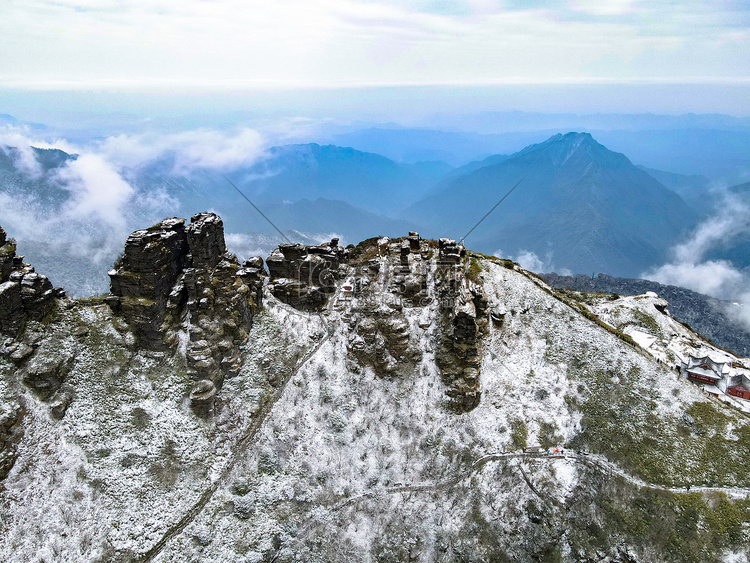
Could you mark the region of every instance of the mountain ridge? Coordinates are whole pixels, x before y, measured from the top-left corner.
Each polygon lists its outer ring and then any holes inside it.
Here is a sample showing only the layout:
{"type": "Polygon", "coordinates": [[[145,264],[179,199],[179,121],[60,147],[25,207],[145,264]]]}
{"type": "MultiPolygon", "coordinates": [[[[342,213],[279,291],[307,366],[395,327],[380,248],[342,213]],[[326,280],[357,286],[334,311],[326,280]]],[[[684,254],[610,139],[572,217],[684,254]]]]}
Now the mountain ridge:
{"type": "Polygon", "coordinates": [[[575,271],[595,269],[612,273],[639,273],[665,259],[668,248],[697,223],[697,216],[679,197],[643,171],[635,167],[624,154],[611,152],[586,133],[557,134],[543,142],[528,147],[497,164],[479,169],[452,181],[440,192],[410,206],[403,215],[427,227],[439,225],[457,237],[470,228],[472,219],[477,220],[509,189],[519,181],[519,186],[503,205],[473,234],[475,247],[486,253],[502,250],[508,256],[530,251],[543,258],[550,253],[555,265],[575,271]],[[587,246],[575,242],[585,236],[598,242],[587,246]],[[590,261],[582,260],[579,256],[590,256],[590,261]],[[586,224],[592,227],[587,235],[586,224]]]}
{"type": "Polygon", "coordinates": [[[583,292],[593,292],[626,295],[637,295],[652,291],[668,301],[670,305],[670,312],[674,318],[689,325],[697,332],[721,346],[743,356],[750,356],[750,329],[730,317],[727,313],[737,305],[729,301],[723,301],[678,286],[661,284],[650,280],[617,278],[601,273],[594,277],[584,275],[572,276],[563,276],[553,273],[542,273],[538,275],[556,289],[570,289],[583,292]]]}
{"type": "MultiPolygon", "coordinates": [[[[613,559],[655,561],[718,560],[746,552],[748,453],[744,445],[750,425],[735,403],[720,404],[673,370],[679,354],[705,354],[734,365],[746,361],[720,351],[667,315],[666,302],[650,295],[604,301],[596,307],[566,297],[511,261],[478,255],[449,240],[429,241],[414,233],[398,239],[376,238],[343,249],[335,239],[321,245],[280,245],[265,262],[253,258],[240,262],[225,250],[221,218],[205,211],[190,220],[170,218],[130,234],[122,258],[111,272],[111,293],[99,299],[72,300],[59,294],[46,304],[47,312],[13,328],[0,345],[0,506],[6,541],[0,544],[2,558],[14,563],[54,553],[66,560],[152,561],[185,559],[349,562],[354,560],[513,561],[613,559]],[[601,307],[610,319],[624,319],[630,331],[651,330],[659,345],[646,348],[595,314],[601,307]]],[[[0,278],[0,296],[35,273],[24,267],[22,277],[0,278]]]]}

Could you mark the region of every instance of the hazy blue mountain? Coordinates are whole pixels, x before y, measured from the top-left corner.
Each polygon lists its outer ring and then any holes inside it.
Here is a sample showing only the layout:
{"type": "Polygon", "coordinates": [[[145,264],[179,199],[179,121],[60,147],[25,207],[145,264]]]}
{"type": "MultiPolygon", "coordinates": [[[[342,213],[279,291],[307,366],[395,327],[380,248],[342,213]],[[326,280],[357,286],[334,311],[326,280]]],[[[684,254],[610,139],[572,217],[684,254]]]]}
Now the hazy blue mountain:
{"type": "MultiPolygon", "coordinates": [[[[291,147],[277,147],[270,150],[271,158],[254,166],[232,172],[227,175],[275,225],[282,229],[293,229],[305,232],[336,232],[350,240],[359,240],[380,234],[395,233],[405,234],[409,229],[405,221],[373,212],[371,208],[380,208],[395,213],[398,209],[395,200],[405,201],[408,196],[407,188],[417,175],[412,172],[416,165],[403,166],[380,156],[338,147],[300,145],[291,147]],[[362,202],[361,206],[351,202],[362,202]]],[[[183,175],[173,173],[174,159],[173,155],[127,173],[128,179],[143,193],[163,193],[173,202],[175,215],[188,216],[208,207],[222,214],[228,232],[268,232],[273,228],[220,174],[199,170],[183,175]]],[[[420,170],[423,186],[430,181],[425,179],[440,174],[445,168],[437,163],[421,163],[420,170]]]]}
{"type": "Polygon", "coordinates": [[[511,112],[489,112],[473,115],[434,116],[428,120],[430,125],[417,128],[406,128],[389,125],[375,126],[352,131],[338,132],[328,136],[331,142],[381,154],[396,160],[411,161],[430,159],[444,160],[457,166],[497,153],[513,153],[528,145],[562,130],[583,130],[591,132],[598,140],[613,150],[626,154],[634,161],[653,169],[667,170],[686,175],[701,175],[729,185],[750,179],[747,163],[750,158],[750,119],[723,115],[700,115],[602,114],[588,115],[511,112]]]}
{"type": "Polygon", "coordinates": [[[0,114],[0,125],[8,125],[15,126],[20,124],[19,120],[13,116],[12,115],[4,114],[0,114]]]}
{"type": "MultiPolygon", "coordinates": [[[[266,203],[322,198],[342,201],[381,215],[395,215],[409,204],[420,198],[453,167],[443,162],[425,161],[412,164],[402,164],[378,154],[364,152],[350,148],[312,143],[272,147],[267,150],[264,158],[258,162],[229,172],[227,176],[254,201],[266,203]]],[[[202,170],[193,170],[188,173],[175,172],[175,164],[180,162],[177,154],[166,154],[157,160],[149,162],[130,172],[129,177],[140,184],[165,181],[175,186],[211,185],[210,196],[219,200],[234,191],[220,175],[202,170]]]]}
{"type": "Polygon", "coordinates": [[[715,196],[711,191],[711,183],[709,179],[702,175],[690,175],[678,174],[655,169],[640,165],[637,167],[646,172],[666,187],[679,195],[699,214],[706,214],[710,213],[711,204],[715,196]]]}
{"type": "Polygon", "coordinates": [[[71,155],[57,149],[40,149],[32,147],[34,157],[39,166],[33,175],[23,169],[23,165],[19,162],[22,158],[17,147],[0,147],[0,191],[6,194],[33,198],[42,206],[58,206],[70,197],[70,193],[55,181],[55,175],[58,169],[71,160],[75,160],[78,155],[71,155]]]}
{"type": "Polygon", "coordinates": [[[447,188],[452,181],[459,177],[464,176],[482,168],[500,163],[510,158],[510,155],[496,154],[480,160],[469,162],[469,163],[451,170],[444,175],[440,182],[436,183],[424,196],[427,197],[438,193],[447,188]]]}
{"type": "Polygon", "coordinates": [[[381,126],[340,133],[330,136],[331,142],[354,147],[360,150],[381,154],[398,161],[413,162],[424,160],[442,160],[454,165],[460,165],[497,153],[514,152],[539,138],[539,131],[499,133],[487,135],[466,131],[454,131],[431,128],[420,128],[416,129],[381,126]]]}
{"type": "Polygon", "coordinates": [[[750,174],[747,164],[750,160],[750,133],[747,129],[733,130],[695,128],[691,129],[636,131],[592,131],[600,141],[613,150],[625,153],[633,160],[650,168],[673,171],[682,174],[706,176],[712,180],[720,181],[726,184],[739,183],[749,180],[750,174]]]}
{"type": "Polygon", "coordinates": [[[350,241],[359,241],[375,236],[385,235],[394,237],[405,236],[410,230],[419,229],[412,222],[400,219],[392,219],[374,214],[355,207],[345,202],[320,198],[313,200],[304,199],[288,204],[277,204],[269,206],[263,211],[282,229],[293,229],[305,232],[334,232],[340,234],[350,241]]]}
{"type": "Polygon", "coordinates": [[[413,163],[401,163],[401,166],[405,169],[413,172],[414,174],[430,184],[436,184],[452,173],[455,168],[451,165],[444,161],[436,160],[427,160],[413,163]]]}
{"type": "Polygon", "coordinates": [[[520,179],[522,183],[495,212],[470,235],[469,243],[473,247],[488,254],[499,250],[506,256],[515,256],[524,251],[533,252],[551,267],[579,272],[603,271],[615,275],[635,275],[663,261],[669,248],[697,223],[698,216],[679,196],[633,165],[624,155],[610,151],[586,133],[557,134],[543,143],[532,145],[499,163],[481,168],[451,181],[443,190],[416,203],[404,212],[404,217],[429,227],[428,234],[461,237],[520,179]]]}
{"type": "Polygon", "coordinates": [[[9,126],[16,127],[22,125],[32,130],[38,131],[42,131],[48,128],[44,125],[39,123],[27,122],[23,121],[19,119],[14,116],[7,114],[0,114],[0,126],[9,126]]]}
{"type": "Polygon", "coordinates": [[[511,155],[501,154],[495,154],[481,160],[473,161],[452,170],[447,174],[444,180],[451,180],[471,173],[481,168],[494,165],[499,164],[511,158],[511,155]]]}
{"type": "MultiPolygon", "coordinates": [[[[232,172],[230,177],[251,194],[265,201],[294,201],[304,198],[322,198],[342,200],[348,203],[382,215],[394,214],[423,195],[435,182],[440,173],[435,172],[436,166],[425,164],[418,166],[403,165],[381,155],[333,145],[323,145],[313,144],[280,146],[269,149],[267,158],[250,167],[232,172]]],[[[438,166],[438,170],[445,170],[444,166],[438,166]]]]}

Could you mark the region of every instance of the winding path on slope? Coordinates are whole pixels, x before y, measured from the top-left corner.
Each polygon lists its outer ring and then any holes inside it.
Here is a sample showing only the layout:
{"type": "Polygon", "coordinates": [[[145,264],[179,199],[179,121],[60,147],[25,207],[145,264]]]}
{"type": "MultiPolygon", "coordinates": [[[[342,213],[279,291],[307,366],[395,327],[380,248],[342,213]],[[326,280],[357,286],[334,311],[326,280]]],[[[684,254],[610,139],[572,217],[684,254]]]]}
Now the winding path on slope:
{"type": "Polygon", "coordinates": [[[504,452],[485,455],[474,461],[468,469],[447,480],[431,483],[426,483],[410,485],[399,485],[375,491],[369,491],[346,499],[333,506],[330,510],[337,511],[366,498],[371,498],[381,494],[390,494],[428,491],[449,488],[482,469],[488,462],[496,460],[523,459],[530,459],[542,461],[564,460],[594,467],[602,471],[617,475],[632,484],[640,488],[646,488],[678,494],[686,494],[700,492],[719,492],[724,493],[734,498],[745,498],[750,496],[750,489],[734,487],[691,486],[689,490],[685,487],[672,487],[648,482],[629,474],[601,455],[570,452],[559,454],[511,452],[504,452]]]}
{"type": "MultiPolygon", "coordinates": [[[[706,492],[722,492],[735,499],[750,497],[750,489],[744,488],[700,486],[693,486],[688,490],[683,487],[672,487],[651,483],[629,474],[601,455],[568,451],[560,454],[513,452],[506,452],[486,454],[474,461],[470,467],[451,478],[441,481],[408,485],[401,484],[377,490],[371,490],[342,500],[328,509],[332,512],[337,512],[362,500],[379,496],[404,493],[415,493],[447,489],[455,486],[465,479],[478,472],[491,461],[518,459],[522,460],[553,461],[561,460],[590,466],[607,473],[615,474],[637,487],[679,494],[688,494],[706,492]]],[[[296,541],[301,541],[315,525],[315,521],[308,521],[297,533],[296,541]]],[[[524,479],[536,494],[541,496],[540,492],[536,490],[519,463],[524,479]]],[[[281,547],[270,561],[275,561],[281,553],[281,547]]],[[[549,498],[553,502],[562,505],[557,499],[549,498]]]]}
{"type": "MultiPolygon", "coordinates": [[[[318,342],[302,356],[295,367],[284,379],[261,409],[258,415],[236,444],[232,456],[219,475],[203,493],[188,511],[174,524],[167,530],[159,541],[147,551],[138,557],[137,561],[145,563],[152,561],[159,555],[168,542],[184,530],[202,511],[241,458],[250,442],[256,435],[277,402],[282,397],[287,384],[333,335],[333,331],[325,320],[322,314],[318,315],[327,333],[318,342]]],[[[305,317],[309,319],[313,316],[306,314],[290,307],[284,306],[285,310],[305,317]]],[[[274,298],[274,305],[284,305],[274,298]]]]}

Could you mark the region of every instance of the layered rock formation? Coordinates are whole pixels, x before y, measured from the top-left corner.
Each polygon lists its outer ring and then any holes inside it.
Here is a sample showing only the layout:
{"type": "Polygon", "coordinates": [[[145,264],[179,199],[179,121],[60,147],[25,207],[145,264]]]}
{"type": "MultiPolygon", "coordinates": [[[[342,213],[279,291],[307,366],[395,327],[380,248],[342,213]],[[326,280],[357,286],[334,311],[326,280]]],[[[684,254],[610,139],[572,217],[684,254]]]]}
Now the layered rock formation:
{"type": "Polygon", "coordinates": [[[164,325],[167,305],[177,309],[183,305],[184,297],[182,290],[172,295],[173,288],[189,262],[189,251],[184,219],[171,218],[164,220],[148,229],[136,231],[128,237],[123,254],[109,274],[111,281],[111,296],[107,300],[111,307],[126,318],[136,336],[143,345],[152,348],[165,348],[164,335],[165,329],[164,325]]]}
{"type": "Polygon", "coordinates": [[[22,428],[21,424],[25,413],[25,409],[17,399],[4,401],[0,410],[0,482],[5,479],[15,463],[17,456],[17,445],[23,436],[22,428]]]}
{"type": "Polygon", "coordinates": [[[209,404],[226,376],[236,375],[240,367],[239,346],[245,342],[254,315],[260,307],[263,276],[262,259],[256,258],[240,264],[237,258],[226,250],[222,220],[214,213],[199,213],[186,225],[184,219],[166,219],[148,229],[136,231],[128,238],[122,258],[110,273],[112,294],[107,300],[114,311],[124,317],[143,346],[156,350],[175,350],[182,340],[189,373],[197,383],[191,397],[197,405],[209,404]]]}
{"type": "Polygon", "coordinates": [[[23,256],[16,255],[16,244],[14,240],[7,238],[7,234],[0,226],[0,333],[13,336],[19,334],[29,319],[38,320],[48,313],[52,307],[55,296],[63,295],[61,290],[56,291],[47,277],[36,272],[32,266],[23,262],[23,256]]]}
{"type": "MultiPolygon", "coordinates": [[[[39,398],[57,406],[51,413],[53,417],[61,418],[69,402],[65,399],[72,392],[68,387],[61,391],[66,373],[64,367],[69,358],[63,351],[56,351],[51,355],[44,352],[41,334],[23,334],[28,322],[42,320],[54,307],[55,299],[64,296],[64,291],[54,288],[47,277],[36,272],[33,267],[23,261],[23,256],[17,255],[15,240],[7,238],[7,234],[0,226],[0,335],[6,336],[0,344],[0,354],[18,368],[18,380],[33,390],[39,398]]],[[[26,412],[23,397],[9,398],[0,393],[0,482],[4,479],[13,466],[17,457],[17,445],[24,435],[22,422],[26,412]]]]}
{"type": "MultiPolygon", "coordinates": [[[[337,303],[335,308],[345,311],[344,319],[348,322],[350,329],[348,351],[358,363],[371,367],[376,374],[382,377],[407,377],[411,375],[425,352],[420,345],[422,334],[414,329],[413,321],[423,306],[430,302],[427,291],[428,260],[429,247],[426,240],[421,248],[418,233],[411,233],[410,237],[401,240],[381,239],[370,239],[361,243],[353,251],[352,267],[348,278],[344,283],[344,293],[337,303]],[[352,287],[351,295],[347,294],[346,287],[352,287]]],[[[420,330],[425,331],[426,324],[420,330]]]]}
{"type": "Polygon", "coordinates": [[[440,344],[437,351],[436,359],[453,408],[460,412],[465,412],[478,406],[481,397],[479,372],[481,363],[478,344],[480,335],[477,320],[478,313],[482,316],[487,304],[479,286],[467,279],[466,273],[467,269],[464,264],[465,248],[451,239],[442,238],[439,243],[438,269],[436,275],[436,283],[440,308],[440,344]]]}
{"type": "Polygon", "coordinates": [[[349,251],[339,246],[339,238],[334,238],[330,242],[315,246],[307,246],[300,244],[281,244],[266,261],[270,276],[270,291],[280,300],[296,308],[304,310],[316,310],[325,305],[329,296],[336,290],[336,283],[344,274],[340,268],[349,261],[349,251]]]}

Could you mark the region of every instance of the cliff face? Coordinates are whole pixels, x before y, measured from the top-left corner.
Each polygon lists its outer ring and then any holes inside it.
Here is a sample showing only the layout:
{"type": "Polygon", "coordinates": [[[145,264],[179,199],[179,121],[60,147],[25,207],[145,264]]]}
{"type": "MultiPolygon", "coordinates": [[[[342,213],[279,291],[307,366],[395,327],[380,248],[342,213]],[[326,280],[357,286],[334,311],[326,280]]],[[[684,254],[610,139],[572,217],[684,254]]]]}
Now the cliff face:
{"type": "Polygon", "coordinates": [[[186,221],[173,218],[132,234],[111,276],[111,295],[75,301],[53,291],[42,314],[21,308],[24,322],[7,333],[0,354],[0,551],[3,560],[126,561],[716,561],[748,550],[746,488],[750,482],[750,426],[740,411],[721,406],[596,316],[595,310],[609,318],[644,323],[651,317],[666,340],[703,341],[644,300],[607,301],[592,308],[558,293],[511,262],[475,254],[449,240],[427,241],[413,233],[402,239],[371,239],[344,249],[335,240],[320,246],[281,246],[268,260],[268,278],[259,258],[240,263],[224,248],[221,218],[206,212],[186,221]]]}
{"type": "Polygon", "coordinates": [[[123,316],[141,347],[156,350],[174,350],[179,347],[187,360],[188,372],[196,382],[190,398],[205,407],[210,405],[217,389],[221,387],[225,376],[237,375],[241,367],[239,346],[246,341],[253,317],[260,307],[263,274],[262,259],[249,260],[242,264],[226,250],[222,220],[214,213],[201,213],[193,217],[188,225],[181,219],[166,219],[149,229],[134,232],[127,240],[124,252],[115,269],[111,271],[111,296],[105,299],[115,312],[123,316]]]}
{"type": "Polygon", "coordinates": [[[23,256],[16,255],[16,245],[14,240],[7,238],[7,234],[0,226],[0,333],[14,335],[20,332],[28,319],[39,319],[43,317],[50,311],[54,297],[62,294],[54,291],[52,285],[46,276],[36,273],[33,267],[23,262],[23,256]]]}

